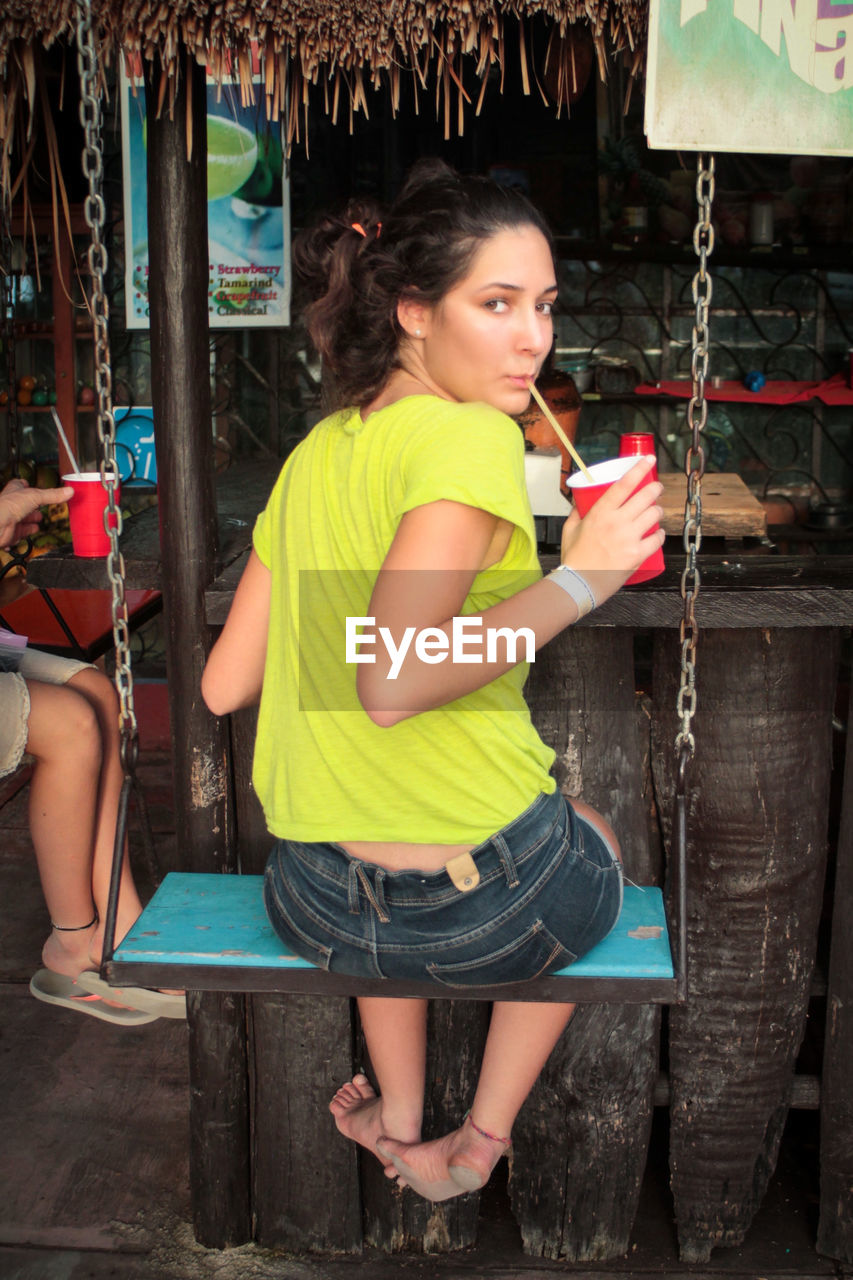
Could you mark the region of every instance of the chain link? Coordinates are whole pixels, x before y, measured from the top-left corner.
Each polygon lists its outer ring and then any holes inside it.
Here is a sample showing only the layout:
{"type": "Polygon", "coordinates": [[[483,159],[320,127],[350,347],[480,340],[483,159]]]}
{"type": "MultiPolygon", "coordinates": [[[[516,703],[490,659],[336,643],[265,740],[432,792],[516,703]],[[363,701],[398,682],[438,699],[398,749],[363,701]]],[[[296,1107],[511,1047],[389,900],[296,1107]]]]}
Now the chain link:
{"type": "Polygon", "coordinates": [[[679,779],[682,787],[688,759],[694,754],[695,742],[691,726],[696,707],[696,655],[699,633],[695,612],[701,577],[697,561],[702,535],[701,484],[706,462],[701,434],[707,422],[707,403],[705,399],[705,383],[708,375],[709,341],[708,317],[712,293],[712,281],[707,268],[707,260],[714,248],[714,231],[710,216],[714,192],[714,157],[710,156],[706,167],[704,154],[697,157],[696,193],[698,216],[693,237],[694,249],[700,264],[691,284],[695,316],[692,334],[692,394],[687,411],[687,421],[692,436],[684,459],[687,485],[683,533],[683,544],[686,558],[680,586],[685,609],[680,623],[681,673],[676,709],[681,724],[675,744],[679,759],[679,779]]]}
{"type": "Polygon", "coordinates": [[[112,624],[116,659],[115,682],[119,698],[122,764],[126,770],[135,765],[138,751],[138,730],[134,704],[124,558],[119,549],[119,538],[123,529],[122,512],[115,499],[119,476],[115,451],[115,423],[112,406],[112,383],[108,327],[109,305],[105,287],[105,277],[108,259],[103,239],[105,206],[101,190],[103,178],[102,120],[99,66],[90,0],[78,0],[77,31],[78,67],[81,89],[80,117],[85,136],[82,166],[89,185],[89,193],[84,202],[84,214],[90,233],[88,264],[92,287],[91,308],[94,333],[94,367],[98,436],[101,446],[100,478],[109,495],[104,520],[110,544],[106,567],[112,590],[112,624]]]}

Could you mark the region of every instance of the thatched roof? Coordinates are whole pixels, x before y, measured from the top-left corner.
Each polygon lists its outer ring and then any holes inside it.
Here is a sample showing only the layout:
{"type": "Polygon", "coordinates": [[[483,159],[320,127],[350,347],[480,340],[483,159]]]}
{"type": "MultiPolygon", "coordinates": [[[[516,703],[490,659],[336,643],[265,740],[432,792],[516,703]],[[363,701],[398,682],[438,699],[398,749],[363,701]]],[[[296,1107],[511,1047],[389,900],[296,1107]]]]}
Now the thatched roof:
{"type": "MultiPolygon", "coordinates": [[[[558,84],[564,103],[569,101],[576,65],[572,39],[566,39],[575,23],[591,33],[603,75],[609,51],[627,56],[632,70],[638,69],[645,38],[647,0],[212,0],[92,0],[106,59],[121,54],[161,60],[169,76],[179,69],[182,43],[200,61],[222,71],[225,60],[234,57],[248,80],[248,48],[253,41],[260,51],[266,101],[271,119],[283,112],[288,88],[297,109],[311,84],[327,87],[330,111],[344,94],[358,110],[365,85],[387,86],[396,101],[401,76],[412,75],[421,88],[436,88],[454,98],[473,77],[481,82],[492,64],[503,65],[505,29],[521,20],[522,57],[526,64],[524,20],[540,15],[552,30],[546,66],[525,68],[533,79],[558,84]]],[[[47,45],[74,37],[74,0],[0,0],[0,83],[26,72],[24,49],[33,44],[47,45]]]]}
{"type": "MultiPolygon", "coordinates": [[[[367,87],[388,91],[395,112],[405,78],[434,106],[447,135],[463,131],[468,117],[480,107],[490,69],[506,67],[507,45],[519,50],[524,86],[561,110],[569,107],[585,81],[593,46],[602,78],[614,54],[626,61],[632,77],[639,73],[645,45],[648,0],[211,0],[91,0],[103,63],[154,61],[162,68],[162,101],[167,102],[187,56],[213,68],[216,75],[238,74],[246,99],[261,91],[269,119],[285,119],[288,142],[299,140],[310,97],[336,120],[366,107],[367,87]],[[548,31],[547,47],[534,66],[530,39],[533,18],[548,31]],[[253,87],[252,49],[263,85],[253,87]]],[[[58,43],[74,45],[76,14],[75,0],[0,0],[0,193],[7,198],[14,179],[8,163],[14,145],[25,158],[34,128],[46,133],[49,147],[53,144],[49,104],[40,70],[40,50],[58,43]]]]}

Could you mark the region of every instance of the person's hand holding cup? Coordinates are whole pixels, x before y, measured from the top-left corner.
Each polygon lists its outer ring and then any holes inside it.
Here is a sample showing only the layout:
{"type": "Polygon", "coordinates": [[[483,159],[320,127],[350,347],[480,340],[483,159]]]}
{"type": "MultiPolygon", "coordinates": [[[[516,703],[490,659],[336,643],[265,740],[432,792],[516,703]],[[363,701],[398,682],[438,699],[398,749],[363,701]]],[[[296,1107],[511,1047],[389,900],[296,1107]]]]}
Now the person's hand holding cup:
{"type": "Polygon", "coordinates": [[[644,456],[613,459],[588,467],[591,484],[581,472],[575,473],[568,481],[574,502],[574,512],[564,524],[561,549],[562,562],[577,570],[590,583],[599,605],[623,585],[649,580],[664,570],[662,547],[665,535],[659,524],[663,513],[657,502],[664,487],[652,478],[654,459],[644,456]]]}

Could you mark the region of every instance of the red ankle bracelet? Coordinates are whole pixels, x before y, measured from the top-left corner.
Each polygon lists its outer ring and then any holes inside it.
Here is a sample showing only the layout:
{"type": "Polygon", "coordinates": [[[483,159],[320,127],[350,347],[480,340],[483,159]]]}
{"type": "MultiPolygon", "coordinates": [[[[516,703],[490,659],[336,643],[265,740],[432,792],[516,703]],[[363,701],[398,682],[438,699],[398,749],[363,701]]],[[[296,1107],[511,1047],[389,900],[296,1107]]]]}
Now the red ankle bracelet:
{"type": "Polygon", "coordinates": [[[482,1136],[492,1141],[497,1142],[504,1146],[510,1146],[511,1139],[496,1136],[478,1126],[473,1120],[469,1110],[465,1117],[470,1123],[473,1129],[482,1136]]]}

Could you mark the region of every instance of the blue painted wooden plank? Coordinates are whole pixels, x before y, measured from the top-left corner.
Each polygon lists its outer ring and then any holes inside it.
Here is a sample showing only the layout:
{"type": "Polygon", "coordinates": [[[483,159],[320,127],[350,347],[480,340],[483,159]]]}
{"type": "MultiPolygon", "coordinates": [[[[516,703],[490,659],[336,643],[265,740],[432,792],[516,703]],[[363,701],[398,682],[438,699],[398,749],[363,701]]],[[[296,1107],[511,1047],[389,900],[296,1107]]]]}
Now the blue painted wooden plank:
{"type": "MultiPolygon", "coordinates": [[[[262,877],[177,872],[168,874],[145,910],[115,952],[116,962],[215,965],[224,967],[259,966],[278,969],[310,969],[315,966],[286,949],[269,924],[262,901],[262,877]]],[[[622,914],[610,935],[589,953],[570,966],[559,971],[559,975],[672,979],[673,969],[662,896],[659,888],[626,885],[622,914]]]]}

